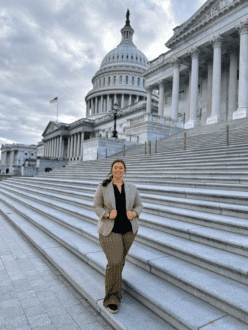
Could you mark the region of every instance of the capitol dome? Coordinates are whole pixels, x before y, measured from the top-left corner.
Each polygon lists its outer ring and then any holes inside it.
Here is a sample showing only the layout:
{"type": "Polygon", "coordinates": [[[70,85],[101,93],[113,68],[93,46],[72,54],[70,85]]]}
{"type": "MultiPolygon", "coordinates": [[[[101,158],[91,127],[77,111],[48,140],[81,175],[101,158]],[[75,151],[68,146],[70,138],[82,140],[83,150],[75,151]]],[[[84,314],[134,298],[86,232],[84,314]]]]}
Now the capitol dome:
{"type": "MultiPolygon", "coordinates": [[[[147,94],[145,88],[145,79],[142,75],[146,70],[148,60],[144,54],[139,50],[137,48],[133,42],[133,37],[134,31],[130,25],[129,14],[129,9],[126,15],[126,24],[121,30],[122,39],[119,45],[108,53],[107,54],[102,61],[100,68],[96,73],[92,79],[93,89],[87,94],[85,99],[87,108],[86,117],[90,119],[95,119],[104,116],[108,112],[112,110],[112,106],[115,102],[122,109],[146,99],[147,94]]],[[[156,102],[158,98],[156,94],[153,94],[152,97],[156,102]]]]}
{"type": "Polygon", "coordinates": [[[130,39],[125,39],[121,41],[121,42],[117,47],[109,52],[104,58],[101,64],[101,69],[110,65],[120,64],[124,64],[124,63],[137,65],[142,67],[146,70],[147,63],[148,61],[145,55],[139,50],[137,48],[130,39]]]}

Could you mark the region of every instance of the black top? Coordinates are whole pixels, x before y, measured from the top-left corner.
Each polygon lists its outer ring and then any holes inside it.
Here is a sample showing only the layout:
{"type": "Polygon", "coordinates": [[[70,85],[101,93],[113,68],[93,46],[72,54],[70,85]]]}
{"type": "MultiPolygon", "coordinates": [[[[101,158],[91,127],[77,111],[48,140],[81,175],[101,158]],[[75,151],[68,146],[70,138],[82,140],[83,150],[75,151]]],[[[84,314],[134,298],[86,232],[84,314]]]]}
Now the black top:
{"type": "Polygon", "coordinates": [[[126,210],[126,198],[125,193],[124,184],[122,184],[121,189],[121,194],[118,188],[115,184],[113,184],[115,196],[116,207],[117,213],[117,217],[113,220],[115,220],[114,228],[113,226],[112,232],[116,233],[125,234],[128,232],[132,231],[132,226],[130,221],[127,217],[126,210]]]}

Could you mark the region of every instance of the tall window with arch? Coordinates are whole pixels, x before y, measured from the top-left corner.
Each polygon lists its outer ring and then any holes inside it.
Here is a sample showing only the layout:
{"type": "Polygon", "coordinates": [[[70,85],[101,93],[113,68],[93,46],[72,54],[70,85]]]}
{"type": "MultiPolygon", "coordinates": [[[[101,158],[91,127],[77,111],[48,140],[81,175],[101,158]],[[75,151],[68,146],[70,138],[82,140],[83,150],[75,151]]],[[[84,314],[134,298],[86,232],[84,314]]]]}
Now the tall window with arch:
{"type": "Polygon", "coordinates": [[[134,75],[132,78],[132,85],[134,85],[134,75]]]}
{"type": "Polygon", "coordinates": [[[140,78],[138,77],[137,81],[137,85],[140,86],[140,78]]]}
{"type": "Polygon", "coordinates": [[[120,75],[119,82],[121,85],[122,83],[122,75],[120,75]]]}
{"type": "Polygon", "coordinates": [[[108,85],[110,85],[111,79],[110,75],[108,78],[108,85]]]}
{"type": "Polygon", "coordinates": [[[128,83],[128,76],[126,76],[126,80],[125,81],[127,85],[128,83]]]}

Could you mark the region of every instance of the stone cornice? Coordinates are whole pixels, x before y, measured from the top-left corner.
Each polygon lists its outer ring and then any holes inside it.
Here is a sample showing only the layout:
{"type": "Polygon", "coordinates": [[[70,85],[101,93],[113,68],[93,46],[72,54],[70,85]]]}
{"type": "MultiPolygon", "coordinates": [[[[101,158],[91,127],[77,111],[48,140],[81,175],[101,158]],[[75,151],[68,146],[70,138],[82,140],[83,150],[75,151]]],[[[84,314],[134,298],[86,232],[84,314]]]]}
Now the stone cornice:
{"type": "Polygon", "coordinates": [[[204,26],[216,18],[220,16],[229,11],[241,3],[248,1],[246,0],[221,0],[216,6],[211,9],[210,13],[205,16],[205,18],[200,21],[200,23],[192,27],[192,25],[196,22],[200,15],[204,14],[216,0],[209,0],[206,4],[201,7],[193,16],[180,27],[173,37],[168,40],[165,45],[169,48],[172,48],[176,43],[181,41],[185,39],[204,26]]]}

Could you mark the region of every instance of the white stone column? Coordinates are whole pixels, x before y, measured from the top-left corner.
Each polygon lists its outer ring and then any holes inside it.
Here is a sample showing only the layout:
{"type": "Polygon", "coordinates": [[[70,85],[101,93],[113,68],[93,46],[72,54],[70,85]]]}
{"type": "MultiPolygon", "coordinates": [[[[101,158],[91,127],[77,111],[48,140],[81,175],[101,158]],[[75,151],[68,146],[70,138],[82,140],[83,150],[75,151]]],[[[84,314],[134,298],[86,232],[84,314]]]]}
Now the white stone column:
{"type": "Polygon", "coordinates": [[[73,157],[76,157],[77,143],[77,135],[75,132],[74,137],[74,144],[73,153],[73,157]]]}
{"type": "Polygon", "coordinates": [[[98,111],[98,97],[95,97],[95,112],[97,115],[98,111]]]}
{"type": "Polygon", "coordinates": [[[113,100],[110,96],[109,101],[109,111],[112,111],[113,107],[113,100]]]}
{"type": "Polygon", "coordinates": [[[223,121],[221,115],[220,111],[221,99],[221,45],[223,38],[219,35],[214,37],[211,41],[213,45],[214,50],[213,67],[213,76],[212,97],[212,109],[211,115],[208,119],[207,117],[206,125],[218,123],[223,121]]]}
{"type": "Polygon", "coordinates": [[[212,92],[213,74],[213,60],[212,58],[208,58],[206,61],[208,68],[207,67],[208,71],[207,86],[207,118],[211,116],[212,102],[212,92]]]}
{"type": "Polygon", "coordinates": [[[229,104],[228,111],[228,120],[230,120],[233,118],[233,114],[237,109],[237,87],[238,83],[237,76],[238,64],[237,49],[229,49],[230,57],[229,79],[229,99],[228,106],[229,104]]]}
{"type": "Polygon", "coordinates": [[[62,151],[61,155],[62,159],[66,157],[64,157],[65,155],[64,156],[65,152],[65,140],[62,136],[62,151]]]}
{"type": "Polygon", "coordinates": [[[86,101],[86,117],[88,117],[89,113],[89,103],[90,102],[86,101]]]}
{"type": "Polygon", "coordinates": [[[72,158],[73,152],[73,135],[71,135],[70,138],[70,158],[72,158]]]}
{"type": "Polygon", "coordinates": [[[110,110],[110,96],[108,93],[107,98],[107,112],[111,111],[110,110]]]}
{"type": "Polygon", "coordinates": [[[122,94],[121,104],[121,108],[124,108],[124,94],[122,94]]]}
{"type": "Polygon", "coordinates": [[[93,116],[95,113],[95,109],[94,98],[92,98],[91,101],[91,109],[92,111],[91,112],[93,116]]]}
{"type": "Polygon", "coordinates": [[[140,102],[139,101],[139,96],[137,94],[136,99],[136,103],[140,102]]]}
{"type": "Polygon", "coordinates": [[[80,159],[83,160],[83,146],[84,136],[84,132],[82,132],[81,135],[81,144],[80,155],[80,159]]]}
{"type": "Polygon", "coordinates": [[[54,149],[54,140],[52,137],[51,142],[51,156],[53,159],[54,149]]]}
{"type": "Polygon", "coordinates": [[[160,116],[164,116],[164,103],[165,105],[164,96],[164,89],[165,91],[164,81],[160,81],[159,84],[159,100],[158,115],[160,116]]]}
{"type": "Polygon", "coordinates": [[[101,99],[100,108],[100,113],[103,113],[104,112],[103,107],[103,95],[101,95],[101,99]]]}
{"type": "Polygon", "coordinates": [[[130,93],[129,98],[129,106],[131,106],[132,102],[131,104],[132,100],[132,95],[130,93]]]}
{"type": "Polygon", "coordinates": [[[151,106],[152,92],[153,88],[151,87],[146,87],[147,95],[147,100],[146,109],[146,113],[150,113],[152,112],[151,110],[151,106]]]}
{"type": "Polygon", "coordinates": [[[80,137],[81,133],[79,131],[78,136],[77,142],[78,140],[77,147],[78,147],[77,150],[77,157],[80,157],[81,143],[81,135],[80,137]]]}
{"type": "Polygon", "coordinates": [[[68,136],[67,147],[67,159],[71,158],[70,157],[70,146],[71,138],[72,137],[68,136]]]}
{"type": "Polygon", "coordinates": [[[233,114],[233,119],[236,119],[248,117],[248,18],[247,18],[238,25],[236,27],[239,32],[240,36],[240,46],[239,69],[239,83],[238,104],[238,109],[233,114]]]}
{"type": "Polygon", "coordinates": [[[59,142],[59,158],[62,158],[62,139],[63,139],[62,135],[58,138],[60,139],[59,142]]]}
{"type": "Polygon", "coordinates": [[[48,147],[47,150],[48,148],[47,153],[47,157],[50,157],[50,140],[48,140],[47,143],[48,145],[48,147]]]}
{"type": "Polygon", "coordinates": [[[105,97],[104,99],[104,113],[108,112],[107,111],[107,101],[105,97]]]}
{"type": "Polygon", "coordinates": [[[176,121],[178,120],[178,112],[179,94],[179,88],[180,70],[180,63],[181,63],[180,59],[177,58],[172,61],[173,67],[173,79],[172,98],[172,103],[171,114],[171,118],[176,121]]]}
{"type": "Polygon", "coordinates": [[[197,119],[198,101],[198,91],[199,71],[199,58],[200,50],[197,48],[195,48],[191,50],[192,65],[191,74],[191,84],[190,105],[190,115],[189,120],[185,125],[185,129],[189,129],[194,127],[200,124],[198,118],[197,119]]]}

